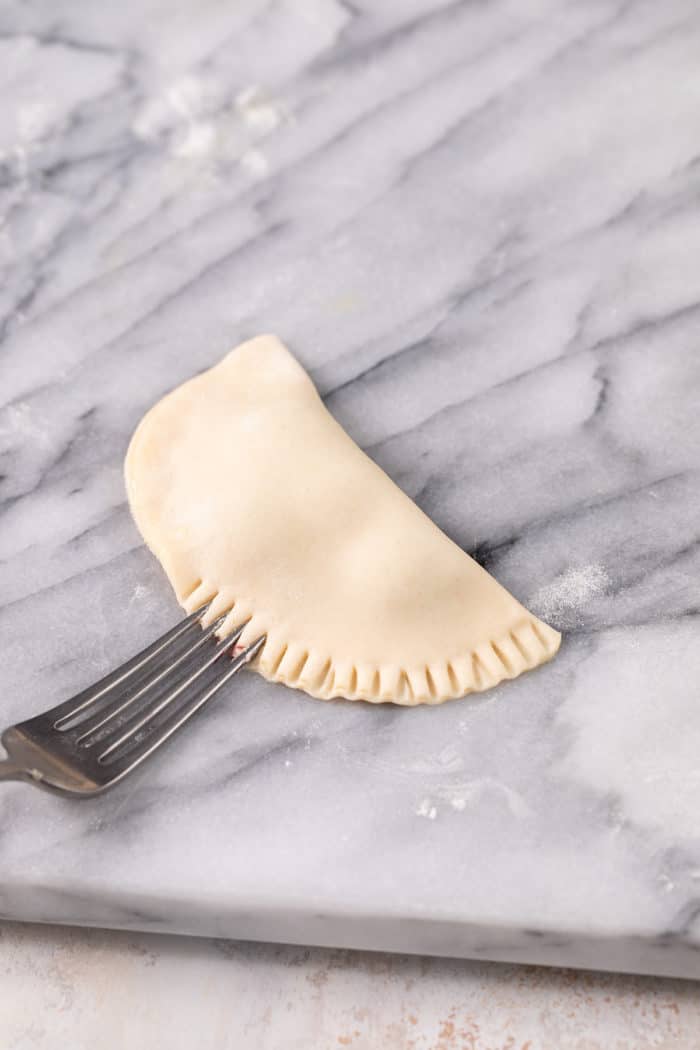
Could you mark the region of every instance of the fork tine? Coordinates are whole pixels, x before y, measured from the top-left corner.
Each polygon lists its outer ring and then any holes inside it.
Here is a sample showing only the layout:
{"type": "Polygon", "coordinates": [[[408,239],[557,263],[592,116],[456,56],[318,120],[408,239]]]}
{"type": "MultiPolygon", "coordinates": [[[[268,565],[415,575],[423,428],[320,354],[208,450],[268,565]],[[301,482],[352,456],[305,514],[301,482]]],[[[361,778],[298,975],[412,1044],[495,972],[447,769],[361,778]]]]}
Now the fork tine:
{"type": "Polygon", "coordinates": [[[116,739],[110,738],[110,743],[99,755],[99,761],[103,762],[105,758],[147,725],[157,715],[168,707],[210,667],[226,653],[236,642],[245,628],[245,623],[237,628],[217,645],[212,654],[187,677],[180,682],[159,701],[150,707],[143,713],[130,721],[129,728],[119,734],[116,739]]]}
{"type": "Polygon", "coordinates": [[[212,603],[208,602],[185,618],[150,645],[90,687],[64,702],[45,712],[45,716],[52,719],[55,728],[60,729],[63,724],[89,706],[144,667],[179,639],[185,638],[188,633],[195,634],[200,620],[212,603]]]}
{"type": "MultiPolygon", "coordinates": [[[[175,660],[167,664],[152,676],[147,678],[134,693],[126,697],[121,703],[117,700],[111,705],[106,708],[102,707],[92,718],[85,719],[76,726],[80,733],[75,742],[80,744],[100,729],[107,725],[136,702],[146,693],[167,677],[189,657],[204,645],[221,626],[229,613],[225,613],[206,628],[200,632],[194,643],[177,656],[175,660]]],[[[243,629],[241,626],[235,638],[230,637],[230,641],[236,641],[243,629]]]]}
{"type": "Polygon", "coordinates": [[[145,739],[122,756],[109,763],[103,761],[114,748],[110,747],[98,760],[101,765],[106,765],[107,769],[114,771],[114,777],[109,781],[112,783],[124,776],[137,766],[165,742],[214,696],[221,687],[246,664],[254,658],[266,640],[266,636],[262,636],[254,642],[226,665],[212,684],[202,693],[197,693],[185,704],[179,708],[145,739]]]}

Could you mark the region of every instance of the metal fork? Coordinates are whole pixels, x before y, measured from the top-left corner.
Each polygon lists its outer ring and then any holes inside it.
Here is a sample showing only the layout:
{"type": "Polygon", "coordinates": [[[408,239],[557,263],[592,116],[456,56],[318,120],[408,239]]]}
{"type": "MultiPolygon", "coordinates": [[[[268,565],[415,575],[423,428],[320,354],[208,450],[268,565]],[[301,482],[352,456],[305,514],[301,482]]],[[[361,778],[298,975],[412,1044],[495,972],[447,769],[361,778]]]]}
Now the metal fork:
{"type": "Polygon", "coordinates": [[[204,605],[163,636],[87,690],[33,718],[7,728],[0,739],[10,758],[0,760],[0,780],[22,780],[61,795],[85,797],[99,794],[125,777],[184,725],[239,669],[252,660],[265,641],[264,635],[238,654],[233,651],[245,627],[245,622],[220,642],[213,637],[226,618],[225,614],[203,629],[202,620],[210,606],[204,605]]]}

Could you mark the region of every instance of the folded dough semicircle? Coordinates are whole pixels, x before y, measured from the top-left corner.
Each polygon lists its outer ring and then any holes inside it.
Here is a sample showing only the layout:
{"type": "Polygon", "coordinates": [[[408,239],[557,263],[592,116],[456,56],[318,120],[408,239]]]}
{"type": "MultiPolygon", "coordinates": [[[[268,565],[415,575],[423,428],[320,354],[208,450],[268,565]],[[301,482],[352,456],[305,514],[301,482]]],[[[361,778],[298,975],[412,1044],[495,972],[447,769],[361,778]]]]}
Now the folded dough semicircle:
{"type": "Polygon", "coordinates": [[[453,542],[358,448],[325,408],[309,377],[276,336],[260,336],[239,346],[214,367],[180,386],[154,406],[141,421],[130,443],[124,468],[131,511],[145,540],[164,567],[181,605],[190,612],[212,597],[208,621],[230,611],[219,633],[223,636],[250,616],[240,646],[265,633],[268,638],[253,666],[266,678],[296,687],[320,698],[342,697],[403,704],[434,703],[485,689],[549,660],[559,648],[560,635],[531,614],[453,542]]]}

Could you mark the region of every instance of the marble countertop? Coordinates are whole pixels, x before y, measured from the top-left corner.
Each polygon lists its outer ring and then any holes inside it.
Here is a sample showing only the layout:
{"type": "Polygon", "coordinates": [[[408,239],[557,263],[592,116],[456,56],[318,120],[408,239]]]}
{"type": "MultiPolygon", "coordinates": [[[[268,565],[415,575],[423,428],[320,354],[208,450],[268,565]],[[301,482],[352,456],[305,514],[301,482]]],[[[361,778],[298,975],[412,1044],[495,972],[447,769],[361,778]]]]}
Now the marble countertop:
{"type": "Polygon", "coordinates": [[[4,7],[0,15],[0,266],[0,615],[2,720],[19,720],[87,684],[178,618],[169,586],[137,535],[125,503],[121,461],[139,416],[163,393],[257,331],[277,331],[308,368],[340,423],[441,526],[522,600],[566,634],[555,662],[479,698],[424,711],[318,702],[247,675],[169,749],[104,799],[71,804],[13,784],[0,792],[0,912],[4,917],[625,969],[700,977],[699,573],[699,215],[700,14],[692,1],[571,4],[560,0],[379,4],[246,2],[237,4],[4,7]]]}

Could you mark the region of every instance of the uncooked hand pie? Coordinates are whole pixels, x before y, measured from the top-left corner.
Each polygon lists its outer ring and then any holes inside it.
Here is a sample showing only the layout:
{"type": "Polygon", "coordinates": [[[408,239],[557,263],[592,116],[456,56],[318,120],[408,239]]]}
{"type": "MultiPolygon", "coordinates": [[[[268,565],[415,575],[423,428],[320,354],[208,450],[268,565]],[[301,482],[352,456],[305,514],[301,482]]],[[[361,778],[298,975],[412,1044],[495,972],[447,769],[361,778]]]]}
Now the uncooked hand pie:
{"type": "Polygon", "coordinates": [[[559,648],[560,635],[527,611],[479,565],[447,538],[399,488],[359,449],[327,411],[307,374],[277,338],[263,335],[234,349],[217,366],[180,386],[149,411],[134,434],[126,459],[126,480],[131,509],[143,537],[163,565],[182,606],[189,612],[213,598],[208,621],[230,611],[220,631],[222,637],[243,620],[250,618],[239,645],[246,645],[264,633],[267,640],[253,666],[266,678],[293,686],[321,698],[341,697],[406,704],[435,703],[485,689],[549,660],[559,648]]]}

